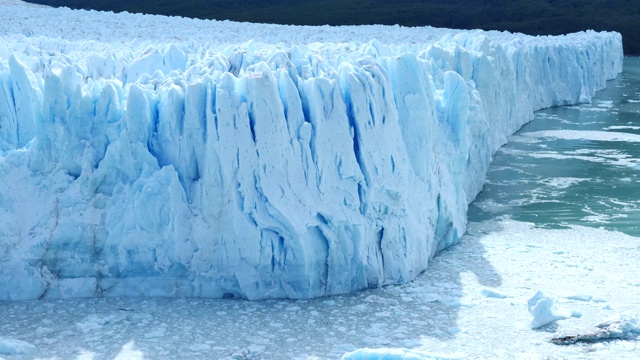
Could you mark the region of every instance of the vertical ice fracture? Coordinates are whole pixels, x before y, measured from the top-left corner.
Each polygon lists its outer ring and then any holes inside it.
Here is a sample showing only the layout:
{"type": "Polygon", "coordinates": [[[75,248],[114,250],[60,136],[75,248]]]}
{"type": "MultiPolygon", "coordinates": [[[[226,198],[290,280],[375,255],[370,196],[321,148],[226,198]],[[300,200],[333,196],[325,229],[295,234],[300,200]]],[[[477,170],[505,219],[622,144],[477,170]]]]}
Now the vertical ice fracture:
{"type": "Polygon", "coordinates": [[[134,296],[170,296],[268,298],[309,298],[410,281],[425,269],[432,255],[457,242],[465,230],[467,205],[481,189],[491,157],[507,137],[532,118],[535,109],[587,101],[621,70],[623,57],[620,34],[588,32],[554,37],[533,37],[510,33],[374,26],[358,27],[290,27],[0,5],[0,196],[0,301],[49,297],[134,296]]]}

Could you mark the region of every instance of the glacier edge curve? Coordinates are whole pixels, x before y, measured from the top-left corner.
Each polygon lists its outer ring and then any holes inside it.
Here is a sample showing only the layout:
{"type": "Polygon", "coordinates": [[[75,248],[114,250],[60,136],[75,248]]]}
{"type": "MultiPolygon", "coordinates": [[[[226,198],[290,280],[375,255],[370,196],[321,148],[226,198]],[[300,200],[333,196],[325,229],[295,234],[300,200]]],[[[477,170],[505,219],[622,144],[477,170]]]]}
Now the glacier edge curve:
{"type": "MultiPolygon", "coordinates": [[[[623,58],[620,34],[588,32],[556,37],[539,37],[489,32],[428,30],[438,35],[433,41],[380,41],[291,44],[266,38],[246,43],[182,41],[131,43],[126,52],[107,42],[81,42],[49,37],[1,34],[0,59],[0,301],[60,297],[119,296],[172,296],[266,298],[309,298],[410,281],[426,268],[432,255],[457,242],[465,231],[467,207],[482,187],[491,156],[519,127],[533,118],[533,110],[587,101],[621,71],[623,58]]],[[[86,12],[43,8],[76,17],[96,16],[86,12]]],[[[286,28],[274,26],[272,31],[286,33],[286,28]]]]}

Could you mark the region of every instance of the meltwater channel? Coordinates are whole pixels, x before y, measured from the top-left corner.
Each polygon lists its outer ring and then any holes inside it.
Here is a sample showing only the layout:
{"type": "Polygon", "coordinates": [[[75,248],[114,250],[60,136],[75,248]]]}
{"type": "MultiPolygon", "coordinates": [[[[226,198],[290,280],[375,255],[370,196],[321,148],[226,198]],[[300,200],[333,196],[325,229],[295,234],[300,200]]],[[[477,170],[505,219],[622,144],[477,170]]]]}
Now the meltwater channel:
{"type": "Polygon", "coordinates": [[[498,217],[508,217],[515,220],[533,223],[542,228],[563,228],[573,224],[615,230],[634,236],[640,236],[640,58],[628,57],[624,61],[624,69],[618,78],[609,82],[606,89],[597,93],[590,104],[551,108],[536,112],[535,120],[522,127],[495,155],[483,190],[471,205],[468,214],[469,221],[476,222],[498,217]]]}

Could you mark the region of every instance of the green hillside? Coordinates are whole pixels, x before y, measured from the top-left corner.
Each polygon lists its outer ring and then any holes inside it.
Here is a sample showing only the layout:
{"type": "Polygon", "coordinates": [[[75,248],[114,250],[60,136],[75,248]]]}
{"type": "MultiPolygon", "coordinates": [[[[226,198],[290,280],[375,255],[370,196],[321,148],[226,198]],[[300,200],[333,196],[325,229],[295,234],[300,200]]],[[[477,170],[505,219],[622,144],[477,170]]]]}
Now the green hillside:
{"type": "Polygon", "coordinates": [[[33,3],[87,9],[136,12],[213,19],[285,24],[310,25],[400,24],[406,26],[419,26],[428,25],[440,27],[515,31],[534,35],[545,34],[553,35],[590,29],[619,31],[623,36],[625,53],[629,55],[640,55],[640,5],[637,0],[425,0],[219,0],[133,0],[28,0],[33,3]]]}

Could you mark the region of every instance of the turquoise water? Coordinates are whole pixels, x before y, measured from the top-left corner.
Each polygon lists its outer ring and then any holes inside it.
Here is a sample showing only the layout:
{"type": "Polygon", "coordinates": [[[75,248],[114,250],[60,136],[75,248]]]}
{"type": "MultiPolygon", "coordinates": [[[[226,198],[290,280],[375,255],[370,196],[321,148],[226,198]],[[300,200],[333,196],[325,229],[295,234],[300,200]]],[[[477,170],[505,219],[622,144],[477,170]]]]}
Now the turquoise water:
{"type": "Polygon", "coordinates": [[[617,79],[608,82],[606,89],[597,93],[591,104],[553,108],[536,112],[534,121],[526,125],[509,139],[509,143],[497,152],[490,167],[484,189],[470,206],[468,216],[470,221],[480,221],[501,216],[507,216],[515,220],[530,222],[544,228],[560,228],[575,224],[617,230],[633,236],[640,236],[640,58],[625,58],[624,69],[617,79]]]}

